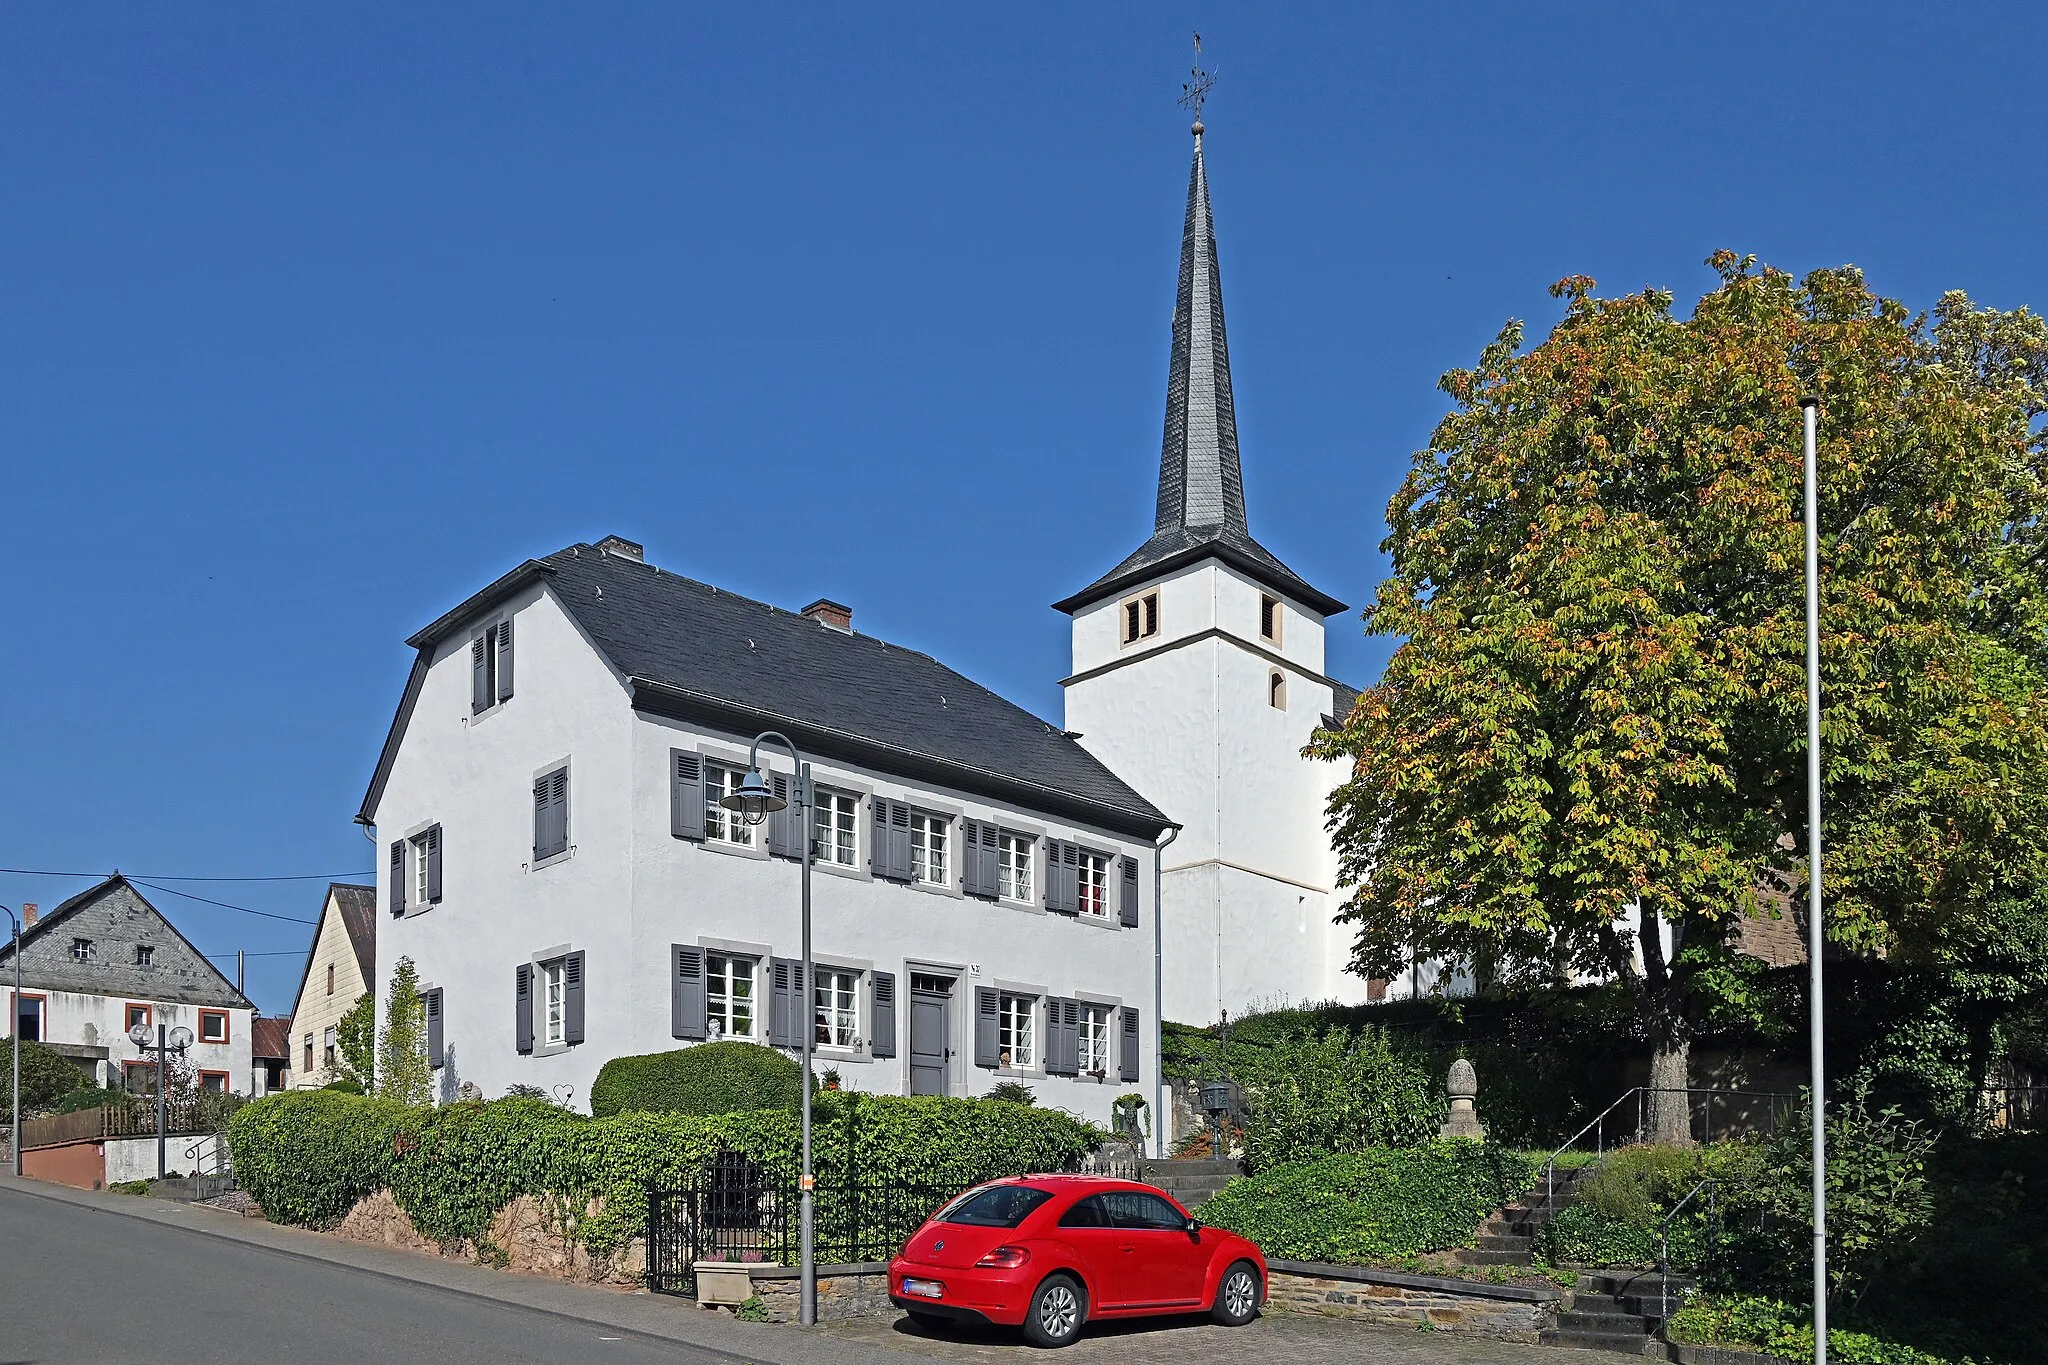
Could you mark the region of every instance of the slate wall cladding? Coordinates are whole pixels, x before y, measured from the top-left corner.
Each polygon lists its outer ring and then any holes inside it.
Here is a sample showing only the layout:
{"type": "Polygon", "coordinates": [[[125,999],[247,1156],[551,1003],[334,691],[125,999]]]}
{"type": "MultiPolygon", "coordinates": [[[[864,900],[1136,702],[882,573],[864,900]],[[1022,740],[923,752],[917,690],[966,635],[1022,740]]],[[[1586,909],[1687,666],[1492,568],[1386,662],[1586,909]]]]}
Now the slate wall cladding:
{"type": "MultiPolygon", "coordinates": [[[[227,1008],[249,1008],[228,982],[170,927],[162,915],[124,880],[94,888],[51,912],[23,945],[22,971],[26,987],[227,1008]],[[91,940],[92,956],[81,963],[72,954],[74,939],[91,940]],[[152,947],[150,966],[136,966],[136,946],[152,947]]],[[[11,949],[0,954],[12,984],[11,949]]]]}

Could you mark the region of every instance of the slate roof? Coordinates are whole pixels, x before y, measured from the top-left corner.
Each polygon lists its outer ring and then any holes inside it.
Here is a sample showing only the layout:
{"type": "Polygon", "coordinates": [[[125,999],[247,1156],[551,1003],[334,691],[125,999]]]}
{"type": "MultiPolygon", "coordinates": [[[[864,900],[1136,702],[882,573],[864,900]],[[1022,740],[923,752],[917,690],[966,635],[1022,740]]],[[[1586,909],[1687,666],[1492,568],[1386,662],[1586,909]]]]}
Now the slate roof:
{"type": "Polygon", "coordinates": [[[1344,610],[1344,604],[1312,587],[1252,538],[1248,529],[1223,303],[1201,132],[1196,132],[1174,317],[1154,535],[1110,572],[1054,607],[1069,613],[1128,587],[1204,558],[1216,557],[1327,616],[1344,610]]]}
{"type": "Polygon", "coordinates": [[[329,893],[340,913],[364,982],[374,984],[375,976],[376,910],[376,887],[337,883],[329,885],[329,893]]]}
{"type": "MultiPolygon", "coordinates": [[[[125,877],[117,873],[64,901],[22,931],[21,942],[25,983],[47,989],[175,1003],[254,1009],[252,1003],[125,877]],[[112,936],[107,952],[86,963],[73,962],[63,950],[40,951],[44,939],[72,936],[66,925],[74,921],[89,921],[93,939],[112,936]],[[142,941],[161,949],[150,968],[134,963],[131,945],[142,941]],[[150,925],[150,931],[139,935],[130,931],[138,924],[150,925]]],[[[10,986],[13,978],[13,939],[0,934],[0,973],[10,986]]]]}
{"type": "Polygon", "coordinates": [[[1151,838],[1174,823],[1070,736],[923,653],[854,633],[582,543],[517,568],[412,638],[422,655],[358,819],[370,823],[426,659],[439,641],[531,582],[545,581],[615,670],[632,682],[634,707],[748,734],[766,728],[785,729],[801,748],[907,777],[926,779],[1151,838]]]}
{"type": "Polygon", "coordinates": [[[1328,728],[1334,729],[1342,726],[1354,708],[1360,694],[1360,690],[1332,679],[1333,699],[1332,714],[1325,718],[1328,728]]]}
{"type": "Polygon", "coordinates": [[[253,1060],[288,1060],[290,1056],[290,1017],[256,1017],[251,1020],[251,1050],[253,1060]]]}

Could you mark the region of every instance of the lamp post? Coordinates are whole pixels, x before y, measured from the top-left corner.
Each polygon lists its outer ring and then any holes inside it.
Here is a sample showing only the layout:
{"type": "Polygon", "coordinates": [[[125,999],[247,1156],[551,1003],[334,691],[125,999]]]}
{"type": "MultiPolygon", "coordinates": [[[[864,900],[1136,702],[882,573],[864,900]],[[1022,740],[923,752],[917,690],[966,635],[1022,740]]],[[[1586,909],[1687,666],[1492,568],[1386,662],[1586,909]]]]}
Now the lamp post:
{"type": "Polygon", "coordinates": [[[811,864],[811,833],[808,816],[812,802],[810,768],[790,739],[776,731],[758,734],[749,749],[748,772],[738,788],[720,797],[719,806],[738,815],[750,826],[758,826],[770,814],[794,806],[798,816],[801,874],[801,943],[800,982],[804,1000],[799,1037],[801,1063],[800,1280],[799,1324],[813,1327],[817,1320],[814,1230],[814,1178],[812,1170],[812,1055],[815,1027],[814,987],[812,983],[811,864]],[[758,752],[762,742],[773,740],[789,751],[795,770],[788,799],[778,796],[759,765],[758,752]]]}
{"type": "Polygon", "coordinates": [[[1809,859],[1809,990],[1812,1135],[1812,1267],[1816,1365],[1828,1365],[1823,1027],[1821,757],[1817,495],[1817,396],[1809,394],[1801,397],[1804,431],[1804,508],[1805,562],[1809,859]]]}
{"type": "Polygon", "coordinates": [[[158,1180],[166,1177],[167,1103],[167,1057],[170,1052],[184,1053],[194,1039],[191,1031],[183,1025],[168,1029],[161,1022],[156,1025],[157,1042],[149,1043],[149,1025],[138,1022],[129,1032],[130,1039],[141,1051],[155,1051],[157,1059],[157,1116],[158,1180]]]}
{"type": "Polygon", "coordinates": [[[9,1039],[12,1058],[12,1104],[10,1138],[12,1153],[13,1174],[19,1178],[23,1172],[20,1126],[20,1011],[22,990],[21,927],[16,911],[7,907],[0,907],[8,912],[12,925],[13,955],[15,971],[15,986],[9,1021],[9,1039]]]}

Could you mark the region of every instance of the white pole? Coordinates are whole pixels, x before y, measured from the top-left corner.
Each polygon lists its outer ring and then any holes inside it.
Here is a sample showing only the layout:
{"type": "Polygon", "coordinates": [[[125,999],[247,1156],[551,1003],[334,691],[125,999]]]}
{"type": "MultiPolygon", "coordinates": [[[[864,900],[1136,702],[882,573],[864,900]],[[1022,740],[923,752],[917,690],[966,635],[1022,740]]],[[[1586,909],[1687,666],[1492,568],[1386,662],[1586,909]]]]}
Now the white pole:
{"type": "Polygon", "coordinates": [[[1828,1365],[1826,1236],[1826,1192],[1823,1028],[1821,766],[1821,743],[1817,497],[1817,397],[1809,395],[1800,399],[1804,417],[1804,488],[1809,846],[1809,988],[1812,1136],[1812,1264],[1816,1365],[1828,1365]]]}

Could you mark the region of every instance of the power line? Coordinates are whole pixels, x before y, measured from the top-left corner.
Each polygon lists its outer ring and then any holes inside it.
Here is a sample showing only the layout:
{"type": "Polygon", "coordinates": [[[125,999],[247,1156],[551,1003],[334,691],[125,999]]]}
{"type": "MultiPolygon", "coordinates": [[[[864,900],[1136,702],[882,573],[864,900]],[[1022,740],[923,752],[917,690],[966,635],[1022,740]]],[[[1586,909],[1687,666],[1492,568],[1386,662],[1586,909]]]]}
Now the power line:
{"type": "Polygon", "coordinates": [[[223,902],[136,878],[129,878],[136,884],[150,889],[227,909],[270,919],[315,926],[319,921],[262,911],[223,902]]]}
{"type": "MultiPolygon", "coordinates": [[[[157,874],[126,874],[131,880],[140,881],[146,876],[153,881],[215,882],[223,883],[246,882],[334,881],[348,878],[374,878],[374,872],[351,872],[339,874],[302,874],[267,876],[218,877],[176,876],[157,874]]],[[[53,877],[104,877],[110,874],[101,872],[61,871],[32,869],[0,868],[0,874],[27,875],[53,877]]]]}

